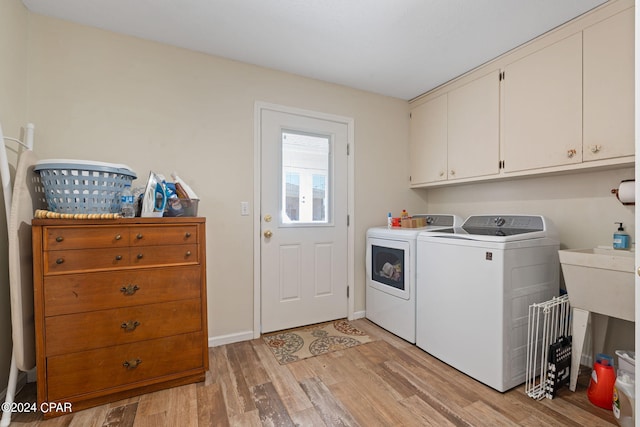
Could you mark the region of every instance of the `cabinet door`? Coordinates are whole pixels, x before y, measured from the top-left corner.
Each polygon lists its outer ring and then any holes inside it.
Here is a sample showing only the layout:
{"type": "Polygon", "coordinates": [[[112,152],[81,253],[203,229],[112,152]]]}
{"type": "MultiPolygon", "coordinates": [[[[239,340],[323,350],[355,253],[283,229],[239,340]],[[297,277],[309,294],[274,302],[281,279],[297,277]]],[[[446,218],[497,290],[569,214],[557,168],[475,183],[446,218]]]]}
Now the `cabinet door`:
{"type": "Polygon", "coordinates": [[[500,110],[499,95],[500,83],[498,69],[484,76],[448,93],[448,179],[457,179],[490,175],[499,173],[499,118],[500,110]]]}
{"type": "Polygon", "coordinates": [[[505,172],[517,171],[578,163],[582,160],[582,35],[578,33],[535,52],[506,66],[503,84],[504,94],[503,116],[504,120],[503,156],[505,172]]]}
{"type": "Polygon", "coordinates": [[[444,94],[419,106],[412,110],[410,124],[410,159],[411,185],[416,185],[445,180],[447,179],[447,94],[444,94]]]}
{"type": "Polygon", "coordinates": [[[585,161],[605,159],[633,155],[634,149],[634,8],[631,8],[583,30],[584,58],[584,150],[583,157],[585,161]]]}

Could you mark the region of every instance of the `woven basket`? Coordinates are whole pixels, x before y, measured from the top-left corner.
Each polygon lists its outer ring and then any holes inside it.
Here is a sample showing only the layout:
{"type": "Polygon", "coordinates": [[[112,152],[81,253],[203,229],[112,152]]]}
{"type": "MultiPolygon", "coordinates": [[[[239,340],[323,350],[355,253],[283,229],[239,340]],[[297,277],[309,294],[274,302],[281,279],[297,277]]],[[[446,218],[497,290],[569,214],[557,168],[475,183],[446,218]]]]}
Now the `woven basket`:
{"type": "Polygon", "coordinates": [[[34,171],[39,172],[49,210],[54,212],[75,214],[80,213],[92,214],[97,213],[120,213],[120,194],[125,185],[137,177],[135,173],[125,165],[80,160],[58,159],[37,161],[34,171]]]}

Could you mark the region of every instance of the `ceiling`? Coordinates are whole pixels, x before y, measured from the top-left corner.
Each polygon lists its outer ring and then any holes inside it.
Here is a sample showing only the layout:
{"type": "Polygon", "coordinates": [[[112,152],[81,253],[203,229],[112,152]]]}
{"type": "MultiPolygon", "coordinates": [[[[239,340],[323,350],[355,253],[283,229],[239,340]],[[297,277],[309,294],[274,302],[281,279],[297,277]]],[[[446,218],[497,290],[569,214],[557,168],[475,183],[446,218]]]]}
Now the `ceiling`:
{"type": "Polygon", "coordinates": [[[22,0],[26,7],[32,12],[265,67],[402,99],[411,99],[605,2],[603,0],[163,0],[22,0]]]}

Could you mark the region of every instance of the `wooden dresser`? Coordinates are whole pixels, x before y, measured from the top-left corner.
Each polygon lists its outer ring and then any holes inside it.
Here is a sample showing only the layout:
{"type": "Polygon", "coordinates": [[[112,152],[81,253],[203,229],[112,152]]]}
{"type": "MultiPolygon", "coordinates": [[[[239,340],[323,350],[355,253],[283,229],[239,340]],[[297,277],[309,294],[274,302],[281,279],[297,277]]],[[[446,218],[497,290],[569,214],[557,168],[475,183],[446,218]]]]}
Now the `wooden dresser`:
{"type": "MultiPolygon", "coordinates": [[[[208,369],[208,350],[205,259],[205,218],[137,218],[113,220],[95,220],[33,219],[32,226],[34,266],[34,295],[37,365],[37,390],[38,406],[55,402],[71,403],[73,411],[153,391],[203,380],[208,369]]],[[[50,412],[43,415],[50,417],[63,414],[50,412]]]]}

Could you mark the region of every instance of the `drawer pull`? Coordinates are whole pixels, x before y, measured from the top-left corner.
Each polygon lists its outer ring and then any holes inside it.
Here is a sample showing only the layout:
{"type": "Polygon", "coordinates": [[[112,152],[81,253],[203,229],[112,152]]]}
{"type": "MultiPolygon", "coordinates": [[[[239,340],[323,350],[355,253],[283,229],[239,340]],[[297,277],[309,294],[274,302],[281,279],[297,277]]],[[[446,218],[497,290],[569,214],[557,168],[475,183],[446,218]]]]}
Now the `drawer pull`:
{"type": "Polygon", "coordinates": [[[136,320],[129,320],[131,321],[123,322],[120,327],[126,331],[134,331],[140,324],[140,322],[136,320]]]}
{"type": "Polygon", "coordinates": [[[191,256],[191,251],[187,251],[186,254],[187,257],[191,256]]]}
{"type": "Polygon", "coordinates": [[[61,242],[65,239],[63,238],[65,237],[59,236],[55,238],[56,242],[60,243],[61,242]]]}
{"type": "Polygon", "coordinates": [[[143,258],[143,254],[142,253],[138,253],[140,254],[137,254],[137,259],[141,259],[143,258]]]}
{"type": "Polygon", "coordinates": [[[136,293],[136,291],[140,289],[137,285],[134,285],[130,284],[126,286],[124,286],[119,290],[125,295],[132,295],[136,293]]]}
{"type": "Polygon", "coordinates": [[[122,236],[119,234],[118,234],[115,236],[115,240],[118,241],[122,239],[122,236]]]}
{"type": "Polygon", "coordinates": [[[139,240],[141,240],[143,237],[142,233],[140,233],[136,235],[136,238],[139,240]]]}
{"type": "Polygon", "coordinates": [[[56,259],[56,264],[58,264],[59,265],[64,263],[64,259],[63,258],[60,258],[56,259]]]}
{"type": "Polygon", "coordinates": [[[138,367],[142,362],[141,359],[137,358],[127,361],[126,361],[122,364],[125,368],[130,369],[134,369],[138,367]]]}
{"type": "Polygon", "coordinates": [[[190,232],[186,232],[185,234],[185,238],[189,238],[191,237],[191,233],[190,232]]]}
{"type": "Polygon", "coordinates": [[[114,258],[118,261],[122,260],[122,256],[120,255],[118,255],[114,258]]]}

